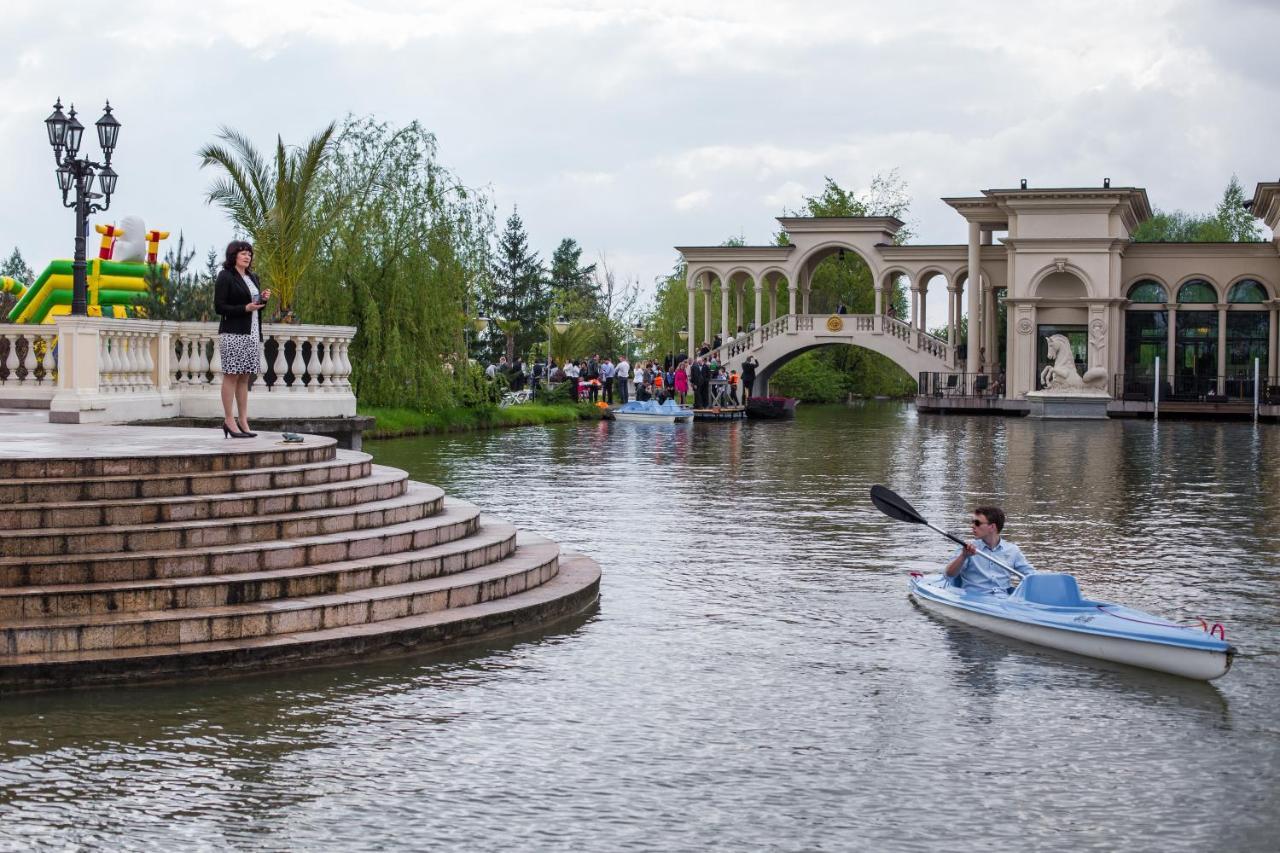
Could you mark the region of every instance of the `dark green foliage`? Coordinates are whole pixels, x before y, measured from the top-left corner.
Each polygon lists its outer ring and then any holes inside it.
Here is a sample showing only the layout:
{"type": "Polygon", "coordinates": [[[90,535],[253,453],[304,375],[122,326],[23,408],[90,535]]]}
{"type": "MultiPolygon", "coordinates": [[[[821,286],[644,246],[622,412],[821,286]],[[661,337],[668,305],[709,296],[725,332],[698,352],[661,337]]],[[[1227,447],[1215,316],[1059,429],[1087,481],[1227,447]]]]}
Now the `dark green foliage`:
{"type": "Polygon", "coordinates": [[[206,321],[213,315],[213,286],[216,275],[216,254],[211,250],[212,260],[209,268],[200,273],[191,269],[191,263],[196,254],[195,250],[186,251],[184,234],[180,232],[177,244],[167,250],[163,261],[169,267],[167,278],[158,266],[149,266],[144,276],[149,290],[134,302],[141,315],[149,319],[175,321],[206,321]]]}
{"type": "Polygon", "coordinates": [[[513,209],[499,240],[492,268],[492,287],[486,310],[494,321],[489,338],[491,360],[496,361],[500,354],[512,361],[516,355],[529,352],[533,344],[544,339],[543,332],[550,306],[546,275],[537,253],[529,250],[527,234],[517,210],[513,209]]]}
{"type": "Polygon", "coordinates": [[[804,401],[822,403],[843,401],[850,394],[863,397],[884,396],[899,397],[915,394],[916,382],[901,367],[883,355],[859,347],[836,346],[806,353],[780,368],[770,380],[770,393],[778,395],[795,397],[804,401]]]}
{"type": "Polygon", "coordinates": [[[1130,236],[1136,242],[1261,242],[1263,238],[1256,219],[1244,206],[1245,196],[1237,176],[1233,174],[1214,213],[1210,214],[1195,214],[1178,210],[1170,212],[1156,210],[1151,218],[1140,224],[1130,236]]]}
{"type": "Polygon", "coordinates": [[[596,281],[597,264],[581,266],[582,249],[574,239],[565,237],[553,253],[548,274],[548,283],[551,299],[557,316],[564,316],[571,320],[592,317],[600,311],[598,287],[596,281]]]}

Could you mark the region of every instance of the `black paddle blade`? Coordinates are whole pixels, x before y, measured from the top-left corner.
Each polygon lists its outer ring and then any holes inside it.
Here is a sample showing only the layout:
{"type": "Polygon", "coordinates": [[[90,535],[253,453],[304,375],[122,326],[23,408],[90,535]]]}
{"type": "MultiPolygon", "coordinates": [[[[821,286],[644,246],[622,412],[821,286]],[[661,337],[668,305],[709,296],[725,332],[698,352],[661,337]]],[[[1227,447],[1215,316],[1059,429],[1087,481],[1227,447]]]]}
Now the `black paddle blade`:
{"type": "Polygon", "coordinates": [[[894,492],[882,485],[876,484],[870,488],[870,497],[874,505],[882,512],[893,519],[910,523],[925,524],[926,520],[907,502],[894,492]]]}

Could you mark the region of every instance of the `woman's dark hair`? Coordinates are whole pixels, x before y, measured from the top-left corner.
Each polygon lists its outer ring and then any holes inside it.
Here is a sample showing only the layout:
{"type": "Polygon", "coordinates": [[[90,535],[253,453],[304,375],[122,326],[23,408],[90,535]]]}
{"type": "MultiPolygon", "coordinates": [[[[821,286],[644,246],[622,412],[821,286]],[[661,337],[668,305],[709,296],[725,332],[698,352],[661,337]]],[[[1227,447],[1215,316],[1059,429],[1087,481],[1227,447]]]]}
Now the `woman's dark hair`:
{"type": "MultiPolygon", "coordinates": [[[[227,270],[234,270],[236,265],[236,257],[239,252],[247,250],[252,254],[254,250],[252,244],[246,241],[240,240],[234,240],[227,245],[223,264],[223,268],[227,270]]],[[[252,269],[252,259],[249,268],[252,269]]]]}

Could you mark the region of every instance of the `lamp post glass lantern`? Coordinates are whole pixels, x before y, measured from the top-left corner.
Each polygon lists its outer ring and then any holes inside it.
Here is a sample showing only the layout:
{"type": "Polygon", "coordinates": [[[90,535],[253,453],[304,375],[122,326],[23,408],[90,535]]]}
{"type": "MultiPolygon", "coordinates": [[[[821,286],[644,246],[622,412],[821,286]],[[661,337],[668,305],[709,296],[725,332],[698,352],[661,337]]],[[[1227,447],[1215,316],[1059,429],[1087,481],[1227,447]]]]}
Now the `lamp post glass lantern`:
{"type": "Polygon", "coordinates": [[[64,207],[75,208],[76,232],[73,266],[73,286],[72,315],[86,316],[88,312],[87,300],[86,243],[89,215],[109,209],[118,178],[110,163],[118,138],[120,125],[113,115],[108,101],[103,115],[95,124],[99,145],[103,154],[103,163],[78,157],[85,126],[77,119],[74,104],[65,115],[59,97],[54,106],[54,111],[45,121],[48,139],[56,164],[55,172],[64,207]],[[96,176],[100,192],[92,192],[96,176]]]}

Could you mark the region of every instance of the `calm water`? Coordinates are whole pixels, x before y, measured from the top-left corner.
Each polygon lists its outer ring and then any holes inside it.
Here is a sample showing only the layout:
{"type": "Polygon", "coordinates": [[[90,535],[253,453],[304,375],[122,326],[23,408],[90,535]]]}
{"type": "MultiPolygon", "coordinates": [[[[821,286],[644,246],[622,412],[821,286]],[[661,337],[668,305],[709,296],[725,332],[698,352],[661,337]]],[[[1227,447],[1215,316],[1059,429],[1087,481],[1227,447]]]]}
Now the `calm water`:
{"type": "Polygon", "coordinates": [[[599,558],[606,571],[598,610],[546,634],[440,656],[184,687],[139,688],[10,699],[0,705],[0,848],[95,846],[117,849],[816,850],[1275,850],[1280,823],[1280,426],[1133,422],[1057,423],[918,415],[907,406],[802,411],[795,423],[664,426],[600,423],[375,444],[374,457],[599,558]],[[939,566],[950,550],[936,535],[880,517],[864,498],[873,482],[890,483],[935,522],[961,531],[973,502],[994,497],[1010,512],[1009,534],[1038,567],[1074,570],[1086,592],[1171,616],[1221,620],[1243,654],[1225,680],[1206,685],[1058,656],[932,620],[905,597],[905,570],[939,566]]]}

